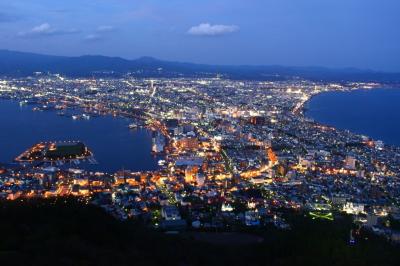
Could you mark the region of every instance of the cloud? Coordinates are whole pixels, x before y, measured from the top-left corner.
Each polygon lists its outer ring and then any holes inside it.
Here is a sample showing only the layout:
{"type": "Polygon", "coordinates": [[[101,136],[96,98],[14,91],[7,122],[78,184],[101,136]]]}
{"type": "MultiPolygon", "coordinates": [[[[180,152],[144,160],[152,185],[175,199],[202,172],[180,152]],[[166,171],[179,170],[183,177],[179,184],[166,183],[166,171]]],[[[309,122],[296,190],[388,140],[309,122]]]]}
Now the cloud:
{"type": "Polygon", "coordinates": [[[98,41],[103,39],[103,37],[101,35],[97,34],[89,34],[85,36],[84,40],[87,41],[98,41]]]}
{"type": "Polygon", "coordinates": [[[115,31],[115,27],[107,25],[101,25],[103,26],[99,26],[96,30],[96,32],[108,32],[115,31]]]}
{"type": "Polygon", "coordinates": [[[51,28],[50,24],[46,23],[45,23],[31,29],[30,33],[35,34],[52,34],[54,31],[55,30],[51,28]]]}
{"type": "Polygon", "coordinates": [[[104,37],[108,35],[107,33],[113,32],[117,29],[113,26],[107,25],[103,25],[98,27],[97,27],[94,32],[95,33],[91,33],[85,36],[84,39],[86,41],[95,41],[104,40],[104,37]]]}
{"type": "Polygon", "coordinates": [[[235,32],[239,30],[239,27],[235,25],[221,25],[215,24],[217,25],[212,25],[209,23],[202,23],[197,26],[194,26],[189,29],[187,33],[191,35],[202,36],[216,36],[223,35],[235,32]]]}
{"type": "Polygon", "coordinates": [[[49,23],[43,23],[43,24],[33,27],[31,30],[27,31],[20,32],[19,31],[18,36],[23,37],[32,37],[47,36],[62,35],[78,33],[79,31],[75,29],[69,29],[65,30],[53,28],[49,23]]]}

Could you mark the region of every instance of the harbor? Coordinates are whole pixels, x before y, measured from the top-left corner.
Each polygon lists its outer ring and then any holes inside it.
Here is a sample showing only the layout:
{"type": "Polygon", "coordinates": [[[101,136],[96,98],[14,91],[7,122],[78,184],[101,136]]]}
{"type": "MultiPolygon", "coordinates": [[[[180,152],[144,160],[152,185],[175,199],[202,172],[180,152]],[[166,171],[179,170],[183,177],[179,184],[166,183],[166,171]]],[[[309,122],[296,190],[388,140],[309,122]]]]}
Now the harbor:
{"type": "MultiPolygon", "coordinates": [[[[2,151],[0,155],[1,162],[12,163],[22,152],[36,143],[48,142],[50,140],[57,142],[76,140],[83,142],[95,157],[87,156],[78,160],[55,160],[51,165],[55,166],[82,167],[92,171],[111,172],[125,168],[135,171],[149,171],[158,169],[159,156],[152,155],[152,132],[143,127],[138,127],[134,129],[129,129],[129,125],[137,121],[127,118],[115,117],[110,115],[90,113],[90,119],[81,119],[73,120],[68,111],[64,116],[59,115],[60,110],[32,111],[33,108],[37,107],[37,103],[28,100],[22,104],[18,101],[8,100],[2,100],[0,107],[0,117],[3,124],[3,129],[0,133],[0,146],[2,151]]],[[[79,114],[88,113],[75,109],[73,113],[79,114]]]]}

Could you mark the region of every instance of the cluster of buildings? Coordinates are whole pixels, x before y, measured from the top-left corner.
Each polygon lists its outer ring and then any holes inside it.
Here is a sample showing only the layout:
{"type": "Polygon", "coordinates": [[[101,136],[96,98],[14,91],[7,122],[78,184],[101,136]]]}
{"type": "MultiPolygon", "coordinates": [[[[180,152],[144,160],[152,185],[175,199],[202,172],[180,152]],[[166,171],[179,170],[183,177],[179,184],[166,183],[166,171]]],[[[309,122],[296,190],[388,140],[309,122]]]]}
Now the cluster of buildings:
{"type": "Polygon", "coordinates": [[[95,173],[80,169],[61,169],[51,165],[39,166],[5,165],[0,170],[0,198],[13,200],[23,197],[81,196],[105,209],[120,219],[134,218],[141,219],[151,225],[171,230],[191,227],[195,229],[221,229],[272,224],[283,229],[291,228],[281,214],[287,210],[308,212],[313,218],[332,219],[340,212],[354,215],[356,222],[395,240],[397,235],[384,221],[400,218],[400,148],[386,145],[382,142],[317,123],[302,113],[310,97],[328,91],[378,87],[380,84],[329,84],[300,80],[268,82],[260,81],[236,81],[217,78],[203,79],[166,79],[148,80],[129,77],[118,79],[79,79],[65,78],[58,75],[40,75],[35,77],[20,79],[8,79],[0,81],[0,97],[17,100],[24,104],[35,103],[35,108],[56,110],[61,115],[96,115],[109,114],[131,118],[154,131],[152,152],[163,155],[159,170],[151,172],[133,172],[125,170],[115,173],[95,173]]]}

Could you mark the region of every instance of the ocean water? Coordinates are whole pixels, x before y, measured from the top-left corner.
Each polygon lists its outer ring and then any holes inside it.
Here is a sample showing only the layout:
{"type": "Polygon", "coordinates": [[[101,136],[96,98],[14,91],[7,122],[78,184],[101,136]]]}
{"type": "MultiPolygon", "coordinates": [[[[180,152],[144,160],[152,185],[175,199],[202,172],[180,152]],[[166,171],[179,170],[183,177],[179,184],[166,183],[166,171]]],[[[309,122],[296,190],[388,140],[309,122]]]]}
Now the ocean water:
{"type": "Polygon", "coordinates": [[[366,135],[376,140],[381,140],[388,144],[400,146],[400,89],[391,89],[358,90],[349,92],[329,92],[320,94],[311,99],[307,106],[306,116],[311,118],[323,124],[333,126],[340,129],[347,129],[355,133],[366,135]]]}
{"type": "MultiPolygon", "coordinates": [[[[4,163],[8,163],[13,161],[15,157],[36,143],[42,141],[53,141],[76,140],[84,142],[94,154],[95,158],[99,164],[87,166],[90,170],[103,171],[111,173],[123,169],[128,169],[134,171],[141,171],[154,170],[158,168],[157,159],[151,155],[151,132],[145,129],[132,130],[128,129],[129,119],[106,116],[93,117],[89,120],[74,120],[70,117],[59,116],[55,111],[32,111],[32,106],[24,106],[20,107],[18,102],[6,100],[0,100],[0,162],[4,163]]],[[[83,165],[72,165],[72,167],[79,167],[83,165]]]]}

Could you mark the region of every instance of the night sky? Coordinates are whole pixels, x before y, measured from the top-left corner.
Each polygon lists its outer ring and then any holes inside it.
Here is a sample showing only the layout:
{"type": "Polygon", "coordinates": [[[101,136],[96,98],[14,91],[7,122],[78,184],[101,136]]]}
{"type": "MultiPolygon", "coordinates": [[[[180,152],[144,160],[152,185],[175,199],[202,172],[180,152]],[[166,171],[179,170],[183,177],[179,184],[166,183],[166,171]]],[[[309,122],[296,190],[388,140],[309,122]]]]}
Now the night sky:
{"type": "Polygon", "coordinates": [[[400,71],[400,0],[394,0],[67,0],[0,0],[0,49],[6,49],[58,55],[72,55],[97,54],[122,57],[132,59],[143,56],[152,56],[161,59],[213,64],[233,64],[346,67],[353,67],[389,71],[400,71]]]}

